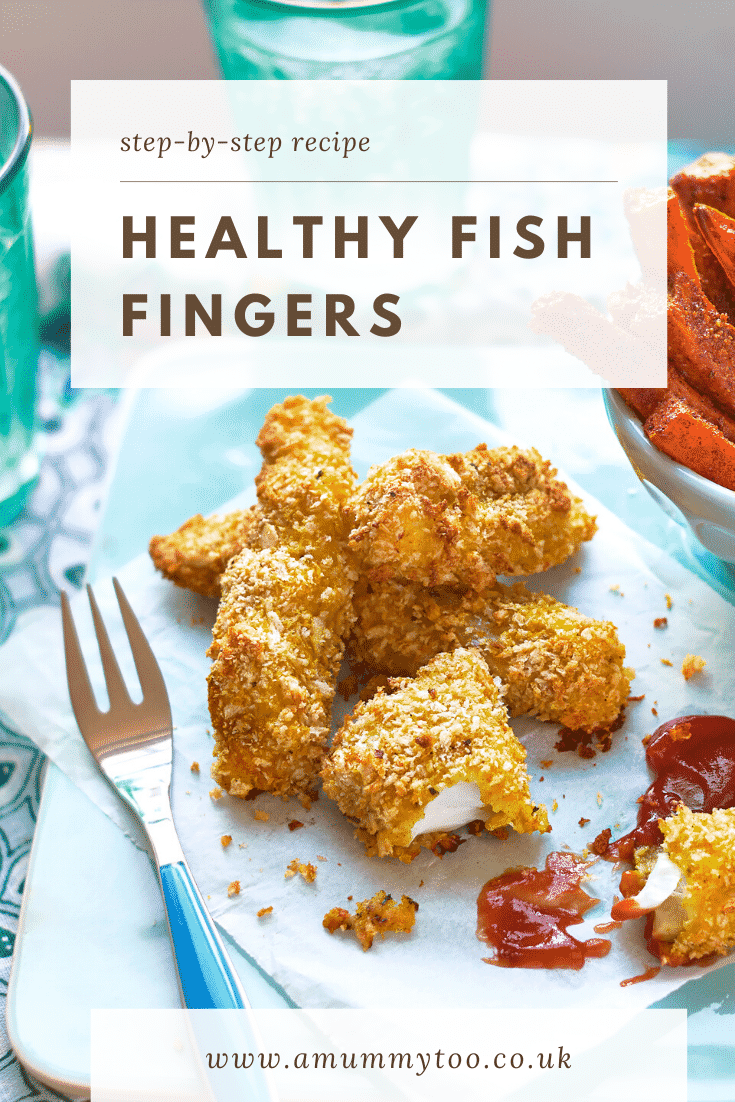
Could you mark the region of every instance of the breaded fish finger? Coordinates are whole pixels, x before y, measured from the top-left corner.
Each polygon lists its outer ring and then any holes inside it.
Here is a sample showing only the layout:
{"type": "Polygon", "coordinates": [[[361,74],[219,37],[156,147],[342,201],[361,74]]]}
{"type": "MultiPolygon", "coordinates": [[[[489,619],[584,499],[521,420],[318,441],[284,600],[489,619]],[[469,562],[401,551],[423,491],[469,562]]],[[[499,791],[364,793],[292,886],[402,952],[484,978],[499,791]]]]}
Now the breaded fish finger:
{"type": "Polygon", "coordinates": [[[344,543],[352,522],[352,503],[357,477],[350,464],[350,444],[353,431],[346,422],[328,409],[329,396],[311,400],[299,395],[290,397],[270,410],[256,441],[264,457],[263,467],[255,480],[262,520],[255,537],[257,547],[271,547],[277,543],[291,548],[294,553],[328,551],[331,542],[344,543]]]}
{"type": "Polygon", "coordinates": [[[352,614],[350,600],[353,581],[342,552],[329,562],[307,554],[297,557],[280,546],[270,551],[244,551],[231,562],[222,580],[222,595],[209,654],[214,660],[209,679],[209,702],[215,740],[215,762],[212,774],[217,783],[235,796],[246,796],[253,790],[265,790],[281,796],[296,795],[306,804],[316,796],[316,779],[324,758],[337,675],[352,614]]]}
{"type": "Polygon", "coordinates": [[[636,872],[641,889],[636,896],[622,900],[613,907],[613,917],[620,920],[648,914],[653,916],[647,929],[649,949],[665,964],[676,965],[699,962],[714,955],[723,955],[735,946],[735,808],[716,809],[709,813],[692,811],[682,803],[673,815],[658,821],[664,840],[662,846],[642,847],[635,851],[636,872]]]}
{"type": "Polygon", "coordinates": [[[149,552],[155,566],[164,576],[178,585],[208,597],[219,597],[221,577],[231,559],[248,545],[260,522],[257,506],[248,510],[232,512],[223,516],[204,517],[200,514],[193,516],[170,535],[153,537],[150,541],[149,552]]]}
{"type": "Polygon", "coordinates": [[[596,530],[595,521],[561,481],[555,479],[556,471],[535,450],[503,447],[490,450],[484,444],[467,453],[447,456],[412,449],[371,470],[355,497],[355,526],[350,539],[371,579],[401,578],[430,586],[445,584],[464,585],[480,590],[494,584],[496,574],[530,575],[567,560],[596,530]]]}
{"type": "Polygon", "coordinates": [[[531,592],[520,582],[510,586],[499,584],[482,594],[396,582],[370,583],[361,578],[356,588],[354,600],[356,620],[350,645],[351,654],[361,664],[380,672],[412,674],[439,652],[476,645],[492,673],[502,681],[506,704],[512,716],[528,714],[586,731],[613,724],[628,696],[633,671],[624,667],[625,652],[613,623],[595,620],[545,594],[531,592]]]}
{"type": "Polygon", "coordinates": [[[508,825],[523,833],[549,830],[545,808],[532,806],[525,764],[526,753],[507,723],[507,714],[494,681],[478,651],[460,648],[451,654],[439,654],[416,674],[416,679],[391,679],[388,693],[381,689],[370,701],[358,704],[336,735],[322,774],[325,792],[357,826],[357,833],[371,855],[394,855],[407,862],[417,856],[422,845],[432,847],[443,832],[418,833],[428,805],[443,791],[461,782],[477,787],[476,801],[483,812],[469,818],[482,818],[489,831],[508,825]]]}
{"type": "Polygon", "coordinates": [[[296,795],[306,804],[316,796],[318,773],[323,760],[338,669],[353,616],[351,598],[356,577],[346,541],[352,517],[348,508],[356,478],[349,463],[350,428],[327,409],[328,397],[310,401],[298,395],[269,411],[258,439],[265,461],[257,483],[261,517],[251,545],[232,560],[222,581],[222,595],[209,654],[214,660],[209,679],[209,702],[215,740],[214,778],[233,795],[245,796],[254,790],[266,790],[280,796],[296,795]]]}

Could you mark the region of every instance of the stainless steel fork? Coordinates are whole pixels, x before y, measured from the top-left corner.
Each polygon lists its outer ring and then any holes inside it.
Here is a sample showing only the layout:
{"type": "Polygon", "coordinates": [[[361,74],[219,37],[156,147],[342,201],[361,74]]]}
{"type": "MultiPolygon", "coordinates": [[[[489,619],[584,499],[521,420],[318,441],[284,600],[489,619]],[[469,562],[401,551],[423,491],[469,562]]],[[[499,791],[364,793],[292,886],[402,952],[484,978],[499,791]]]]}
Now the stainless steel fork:
{"type": "Polygon", "coordinates": [[[129,696],[91,587],[87,588],[109,699],[109,711],[101,712],[95,700],[66,594],[62,594],[62,614],[68,685],[72,706],[80,731],[104,775],[142,821],[155,853],[176,962],[182,1001],[187,1008],[244,1008],[250,1005],[188,867],[173,822],[169,796],[172,761],[172,721],[167,691],[159,666],[117,579],[112,579],[144,698],[138,705],[129,696]]]}

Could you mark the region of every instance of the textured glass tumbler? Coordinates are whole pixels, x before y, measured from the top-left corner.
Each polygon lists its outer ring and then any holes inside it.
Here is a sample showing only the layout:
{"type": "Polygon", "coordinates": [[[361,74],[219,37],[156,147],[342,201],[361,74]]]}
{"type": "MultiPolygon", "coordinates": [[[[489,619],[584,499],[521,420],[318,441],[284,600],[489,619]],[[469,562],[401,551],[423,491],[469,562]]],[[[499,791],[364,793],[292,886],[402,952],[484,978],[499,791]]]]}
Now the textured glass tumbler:
{"type": "Polygon", "coordinates": [[[20,511],[38,475],[39,461],[34,445],[36,378],[38,354],[37,296],[28,197],[28,170],[27,161],[32,129],[28,109],[17,85],[9,73],[0,67],[0,527],[9,523],[20,511]]]}
{"type": "Polygon", "coordinates": [[[280,79],[299,80],[400,79],[481,79],[487,0],[395,0],[391,3],[376,4],[358,0],[322,0],[274,2],[267,0],[204,0],[213,41],[225,79],[280,79]]]}

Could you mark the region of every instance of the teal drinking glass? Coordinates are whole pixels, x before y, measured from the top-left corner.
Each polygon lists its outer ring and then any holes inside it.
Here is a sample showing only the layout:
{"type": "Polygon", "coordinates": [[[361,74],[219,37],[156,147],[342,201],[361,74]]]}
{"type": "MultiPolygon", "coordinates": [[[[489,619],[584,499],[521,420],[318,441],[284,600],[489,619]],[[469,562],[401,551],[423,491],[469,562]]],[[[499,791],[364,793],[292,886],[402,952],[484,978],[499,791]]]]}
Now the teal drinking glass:
{"type": "Polygon", "coordinates": [[[444,79],[481,79],[487,0],[398,0],[382,4],[353,0],[203,0],[223,76],[227,79],[349,80],[444,79]]]}
{"type": "Polygon", "coordinates": [[[34,419],[38,354],[37,297],[28,197],[28,158],[32,129],[29,112],[19,88],[10,74],[0,67],[0,527],[9,523],[21,510],[38,474],[39,458],[34,446],[34,419]]]}

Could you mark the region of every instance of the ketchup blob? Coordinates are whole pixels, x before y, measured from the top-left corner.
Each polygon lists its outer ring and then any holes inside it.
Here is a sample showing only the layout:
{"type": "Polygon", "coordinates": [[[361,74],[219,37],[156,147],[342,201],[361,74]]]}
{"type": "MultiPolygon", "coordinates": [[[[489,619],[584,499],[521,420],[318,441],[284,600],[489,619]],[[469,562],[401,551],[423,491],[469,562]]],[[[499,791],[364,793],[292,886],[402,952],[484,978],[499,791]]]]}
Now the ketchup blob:
{"type": "Polygon", "coordinates": [[[598,938],[580,941],[567,932],[567,927],[581,922],[585,913],[598,902],[580,887],[581,880],[591,863],[570,853],[550,853],[544,870],[524,867],[509,870],[485,884],[478,898],[478,922],[477,935],[495,950],[495,955],[485,961],[500,967],[559,968],[581,969],[587,958],[606,956],[612,946],[610,941],[598,938]]]}
{"type": "Polygon", "coordinates": [[[660,845],[664,839],[657,820],[671,816],[682,803],[692,810],[709,813],[718,808],[726,809],[735,806],[735,720],[724,716],[688,715],[671,720],[661,725],[651,737],[646,750],[646,761],[657,777],[641,798],[636,827],[607,848],[606,859],[632,861],[637,847],[660,845]]]}

